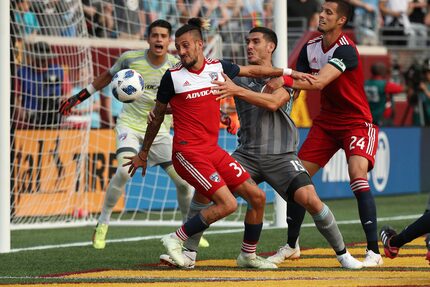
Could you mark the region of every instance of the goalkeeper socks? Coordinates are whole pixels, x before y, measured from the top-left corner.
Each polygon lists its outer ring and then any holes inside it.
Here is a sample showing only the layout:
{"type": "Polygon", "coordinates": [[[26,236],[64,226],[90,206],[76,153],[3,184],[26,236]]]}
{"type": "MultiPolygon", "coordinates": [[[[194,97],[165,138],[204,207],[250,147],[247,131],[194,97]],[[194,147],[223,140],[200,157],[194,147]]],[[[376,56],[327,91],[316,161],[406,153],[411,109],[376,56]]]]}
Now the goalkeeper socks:
{"type": "Polygon", "coordinates": [[[392,237],[390,241],[391,246],[400,248],[405,244],[425,234],[430,232],[430,213],[428,212],[423,215],[410,225],[405,228],[402,232],[397,235],[392,237]]]}
{"type": "Polygon", "coordinates": [[[325,238],[337,254],[338,255],[345,253],[345,246],[342,235],[339,229],[335,219],[331,211],[327,205],[323,204],[323,209],[318,213],[312,216],[316,226],[319,231],[325,238]]]}
{"type": "Polygon", "coordinates": [[[378,242],[377,227],[376,205],[368,183],[367,179],[361,178],[356,178],[350,182],[351,188],[357,200],[359,214],[361,223],[366,236],[367,242],[367,249],[379,254],[378,242]]]}
{"type": "MultiPolygon", "coordinates": [[[[200,211],[207,208],[212,205],[212,203],[206,204],[200,203],[196,201],[192,200],[190,205],[190,209],[188,213],[188,219],[190,219],[200,213],[200,211]]],[[[203,234],[203,231],[195,234],[189,237],[187,241],[184,243],[184,247],[190,250],[197,250],[199,245],[200,240],[203,234]]]]}
{"type": "Polygon", "coordinates": [[[114,207],[118,201],[122,194],[125,186],[130,177],[128,173],[127,168],[121,167],[123,166],[118,166],[115,174],[110,181],[106,193],[102,209],[100,216],[98,220],[99,223],[108,224],[114,207]]]}
{"type": "Polygon", "coordinates": [[[288,237],[287,241],[288,245],[292,248],[295,248],[297,243],[300,232],[300,229],[303,222],[306,211],[305,208],[294,202],[287,202],[287,215],[288,233],[288,237]]]}
{"type": "Polygon", "coordinates": [[[161,165],[162,167],[169,176],[176,186],[177,194],[178,205],[182,215],[182,220],[184,224],[187,219],[187,214],[189,210],[192,197],[194,193],[194,188],[190,185],[178,175],[171,163],[167,165],[161,165]]]}
{"type": "Polygon", "coordinates": [[[257,224],[250,224],[245,222],[245,227],[244,234],[241,251],[245,253],[255,253],[256,251],[257,244],[259,240],[262,228],[263,227],[263,223],[257,224]]]}
{"type": "Polygon", "coordinates": [[[206,222],[202,215],[199,213],[190,219],[184,224],[176,231],[176,235],[182,240],[185,241],[191,236],[197,233],[202,232],[208,228],[209,226],[206,222]]]}

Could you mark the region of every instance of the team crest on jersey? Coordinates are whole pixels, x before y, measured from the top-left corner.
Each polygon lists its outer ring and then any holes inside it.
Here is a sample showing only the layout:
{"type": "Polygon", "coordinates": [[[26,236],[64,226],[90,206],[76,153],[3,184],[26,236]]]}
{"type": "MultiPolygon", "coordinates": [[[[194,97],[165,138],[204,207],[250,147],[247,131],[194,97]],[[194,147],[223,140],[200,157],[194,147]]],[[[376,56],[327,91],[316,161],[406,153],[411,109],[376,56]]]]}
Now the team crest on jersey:
{"type": "Polygon", "coordinates": [[[214,81],[218,80],[218,73],[216,72],[210,72],[209,74],[210,78],[214,81]]]}
{"type": "Polygon", "coordinates": [[[124,141],[127,137],[127,133],[122,133],[121,135],[120,133],[118,137],[119,141],[124,141]]]}
{"type": "Polygon", "coordinates": [[[214,182],[220,182],[221,180],[219,174],[216,172],[214,173],[211,175],[210,175],[209,179],[213,181],[214,182]]]}

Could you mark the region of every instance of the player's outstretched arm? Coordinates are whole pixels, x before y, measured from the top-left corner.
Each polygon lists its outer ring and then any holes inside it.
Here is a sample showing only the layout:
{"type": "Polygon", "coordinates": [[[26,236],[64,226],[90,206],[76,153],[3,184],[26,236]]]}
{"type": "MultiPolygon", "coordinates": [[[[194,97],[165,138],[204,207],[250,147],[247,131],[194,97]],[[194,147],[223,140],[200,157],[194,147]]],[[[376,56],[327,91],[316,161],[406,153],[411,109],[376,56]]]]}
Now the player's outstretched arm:
{"type": "Polygon", "coordinates": [[[130,161],[122,165],[125,166],[130,166],[128,171],[131,176],[133,176],[138,168],[142,166],[142,176],[146,175],[147,161],[149,150],[157,134],[164,119],[165,114],[167,109],[167,104],[164,104],[156,100],[156,104],[153,111],[154,116],[148,125],[143,142],[142,147],[138,154],[132,157],[124,157],[130,161]]]}
{"type": "Polygon", "coordinates": [[[318,75],[314,75],[314,80],[310,81],[304,80],[298,80],[294,79],[290,76],[277,77],[270,80],[266,85],[266,91],[271,91],[275,90],[284,85],[285,86],[301,90],[321,90],[330,83],[340,76],[342,73],[341,71],[330,64],[326,64],[320,71],[318,75]]]}
{"type": "Polygon", "coordinates": [[[89,98],[93,94],[97,91],[102,89],[109,84],[112,79],[112,76],[109,71],[106,71],[100,75],[89,85],[78,93],[70,97],[62,102],[60,106],[59,112],[63,115],[68,115],[71,113],[71,109],[75,106],[79,104],[89,98]]]}
{"type": "Polygon", "coordinates": [[[269,77],[277,77],[285,75],[290,76],[294,79],[306,81],[312,84],[315,79],[315,76],[311,74],[299,72],[288,68],[281,69],[281,68],[270,67],[257,65],[250,65],[246,66],[239,66],[240,70],[238,76],[250,77],[254,78],[269,77]]]}
{"type": "Polygon", "coordinates": [[[259,65],[248,65],[246,66],[239,66],[240,70],[238,74],[238,76],[247,77],[257,78],[266,77],[278,77],[283,75],[284,71],[283,69],[279,68],[268,67],[259,65]]]}
{"type": "Polygon", "coordinates": [[[266,93],[260,93],[241,87],[237,86],[228,76],[223,73],[223,77],[225,78],[225,82],[215,81],[211,82],[217,85],[217,86],[210,88],[218,95],[217,100],[219,100],[228,97],[233,97],[235,96],[252,104],[261,107],[265,108],[271,111],[275,111],[281,107],[290,100],[290,94],[282,87],[276,90],[272,94],[266,93]]]}

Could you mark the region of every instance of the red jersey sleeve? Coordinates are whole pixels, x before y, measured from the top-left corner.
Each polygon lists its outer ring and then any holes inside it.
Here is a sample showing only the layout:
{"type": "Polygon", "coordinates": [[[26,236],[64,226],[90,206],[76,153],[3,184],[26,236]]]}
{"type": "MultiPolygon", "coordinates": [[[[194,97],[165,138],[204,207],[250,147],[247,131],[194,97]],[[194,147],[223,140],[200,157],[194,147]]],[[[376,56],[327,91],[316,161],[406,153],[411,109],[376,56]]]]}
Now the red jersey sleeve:
{"type": "Polygon", "coordinates": [[[385,88],[385,93],[389,94],[393,94],[400,93],[404,91],[404,87],[401,85],[397,84],[393,82],[387,82],[385,88]]]}

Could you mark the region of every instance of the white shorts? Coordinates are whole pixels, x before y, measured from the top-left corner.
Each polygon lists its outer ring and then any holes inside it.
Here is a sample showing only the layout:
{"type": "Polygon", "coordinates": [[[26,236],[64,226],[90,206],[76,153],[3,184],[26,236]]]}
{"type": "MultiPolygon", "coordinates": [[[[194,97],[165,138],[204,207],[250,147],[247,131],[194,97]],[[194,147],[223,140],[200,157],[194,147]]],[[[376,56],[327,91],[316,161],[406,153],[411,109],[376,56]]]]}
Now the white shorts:
{"type": "MultiPolygon", "coordinates": [[[[131,152],[136,153],[140,151],[143,141],[145,134],[134,132],[136,131],[124,126],[118,125],[115,127],[116,139],[117,155],[122,152],[131,152]]],[[[169,134],[158,134],[155,138],[149,152],[148,157],[148,165],[151,166],[158,165],[163,163],[172,162],[172,136],[169,134]]]]}

